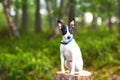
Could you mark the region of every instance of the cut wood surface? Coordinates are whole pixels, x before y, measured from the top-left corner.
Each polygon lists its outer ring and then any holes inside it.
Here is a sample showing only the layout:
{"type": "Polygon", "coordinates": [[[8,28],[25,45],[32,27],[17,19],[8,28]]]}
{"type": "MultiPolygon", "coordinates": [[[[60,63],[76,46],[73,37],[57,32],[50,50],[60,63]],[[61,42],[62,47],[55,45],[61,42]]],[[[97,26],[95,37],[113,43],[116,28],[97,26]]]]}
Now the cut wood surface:
{"type": "Polygon", "coordinates": [[[82,74],[84,75],[76,74],[72,75],[68,73],[66,73],[56,72],[54,78],[54,80],[92,80],[92,75],[90,74],[91,75],[87,75],[85,74],[86,75],[82,74]]]}

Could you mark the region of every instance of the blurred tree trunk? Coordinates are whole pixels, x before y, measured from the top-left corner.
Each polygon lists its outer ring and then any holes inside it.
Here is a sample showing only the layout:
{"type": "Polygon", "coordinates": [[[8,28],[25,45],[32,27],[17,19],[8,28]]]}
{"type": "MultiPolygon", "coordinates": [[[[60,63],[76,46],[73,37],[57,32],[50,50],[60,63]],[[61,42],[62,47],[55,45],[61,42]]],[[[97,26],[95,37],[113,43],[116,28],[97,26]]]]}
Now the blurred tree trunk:
{"type": "Polygon", "coordinates": [[[108,24],[110,32],[112,30],[112,26],[111,15],[108,20],[108,24]]]}
{"type": "Polygon", "coordinates": [[[60,3],[60,8],[59,6],[60,13],[58,19],[60,19],[62,17],[64,5],[63,6],[64,2],[65,1],[61,0],[60,3]]]}
{"type": "Polygon", "coordinates": [[[95,31],[98,27],[97,22],[97,17],[93,14],[92,26],[95,31]]]}
{"type": "Polygon", "coordinates": [[[118,19],[119,21],[118,26],[118,30],[119,36],[118,37],[120,41],[120,0],[118,0],[118,19]]]}
{"type": "Polygon", "coordinates": [[[8,22],[10,34],[12,36],[20,37],[20,36],[19,32],[15,23],[10,15],[10,8],[11,0],[3,0],[2,3],[6,17],[8,22]]]}
{"type": "Polygon", "coordinates": [[[66,6],[60,19],[60,20],[64,22],[64,21],[68,16],[70,12],[70,7],[71,9],[70,4],[72,3],[68,0],[67,1],[66,6]]]}
{"type": "Polygon", "coordinates": [[[81,18],[80,27],[83,28],[84,28],[85,24],[85,19],[84,14],[81,14],[81,18]]]}
{"type": "Polygon", "coordinates": [[[42,31],[42,27],[41,20],[42,22],[41,18],[40,9],[41,5],[40,4],[40,0],[36,0],[36,6],[35,19],[35,32],[41,32],[42,31]]]}
{"type": "MultiPolygon", "coordinates": [[[[71,9],[70,4],[72,3],[68,0],[67,1],[66,6],[64,10],[61,15],[60,19],[63,23],[64,21],[68,16],[70,12],[70,7],[71,9]]],[[[50,36],[50,40],[53,40],[59,33],[58,27],[57,26],[54,30],[53,34],[50,36]]],[[[62,5],[63,1],[61,0],[61,7],[60,5],[61,9],[59,10],[63,10],[62,7],[63,9],[62,5]]],[[[47,1],[48,0],[46,0],[46,1],[47,1]]],[[[49,13],[48,12],[48,14],[49,14],[49,13]]],[[[57,22],[56,21],[56,23],[57,23],[57,22]]]]}
{"type": "Polygon", "coordinates": [[[109,12],[112,11],[112,6],[113,5],[109,4],[109,8],[108,11],[109,9],[108,15],[108,24],[110,32],[112,29],[112,23],[111,18],[112,16],[109,12]]]}
{"type": "Polygon", "coordinates": [[[19,8],[18,4],[18,0],[15,0],[15,11],[16,15],[15,16],[15,20],[14,20],[17,27],[18,25],[18,12],[19,8]]]}
{"type": "Polygon", "coordinates": [[[69,15],[69,23],[75,16],[75,0],[69,0],[70,4],[70,8],[69,15]]]}
{"type": "MultiPolygon", "coordinates": [[[[49,0],[45,0],[46,2],[46,6],[48,14],[48,18],[50,26],[51,26],[51,27],[53,31],[55,27],[54,23],[55,24],[54,20],[55,18],[54,19],[51,11],[53,9],[50,9],[50,1],[49,0]]],[[[56,3],[56,2],[55,1],[55,3],[56,3]]],[[[54,15],[54,17],[55,17],[55,16],[54,15]]]]}
{"type": "Polygon", "coordinates": [[[28,17],[27,12],[27,8],[28,10],[27,4],[27,0],[23,0],[22,3],[22,30],[26,30],[27,26],[27,15],[28,17]]]}

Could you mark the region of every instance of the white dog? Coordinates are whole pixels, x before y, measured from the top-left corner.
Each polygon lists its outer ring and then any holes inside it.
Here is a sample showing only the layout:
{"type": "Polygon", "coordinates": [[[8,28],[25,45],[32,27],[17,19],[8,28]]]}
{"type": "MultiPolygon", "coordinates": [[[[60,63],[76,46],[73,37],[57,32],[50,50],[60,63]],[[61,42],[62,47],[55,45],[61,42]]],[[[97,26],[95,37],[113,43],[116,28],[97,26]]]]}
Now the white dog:
{"type": "Polygon", "coordinates": [[[75,74],[75,72],[81,72],[83,68],[83,61],[80,49],[76,42],[75,41],[73,37],[73,29],[75,25],[75,21],[73,18],[70,23],[68,24],[70,25],[65,25],[60,21],[58,21],[58,26],[61,30],[63,35],[63,38],[61,42],[60,49],[61,57],[60,55],[61,61],[61,65],[62,73],[66,73],[65,72],[64,64],[70,71],[70,74],[75,74]]]}

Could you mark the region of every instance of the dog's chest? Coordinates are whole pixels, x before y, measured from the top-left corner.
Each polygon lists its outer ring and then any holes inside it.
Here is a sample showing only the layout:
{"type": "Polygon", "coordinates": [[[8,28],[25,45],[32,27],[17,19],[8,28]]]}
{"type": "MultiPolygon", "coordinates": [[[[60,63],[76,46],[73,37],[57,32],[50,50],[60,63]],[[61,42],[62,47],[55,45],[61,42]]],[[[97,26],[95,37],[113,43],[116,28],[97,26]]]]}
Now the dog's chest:
{"type": "Polygon", "coordinates": [[[72,58],[73,53],[72,52],[73,46],[72,48],[73,44],[72,41],[70,44],[66,45],[62,45],[61,44],[60,49],[62,53],[60,54],[63,54],[67,60],[71,60],[72,58]]]}
{"type": "Polygon", "coordinates": [[[65,57],[67,60],[71,60],[72,56],[71,50],[67,47],[62,47],[62,53],[65,57]]]}

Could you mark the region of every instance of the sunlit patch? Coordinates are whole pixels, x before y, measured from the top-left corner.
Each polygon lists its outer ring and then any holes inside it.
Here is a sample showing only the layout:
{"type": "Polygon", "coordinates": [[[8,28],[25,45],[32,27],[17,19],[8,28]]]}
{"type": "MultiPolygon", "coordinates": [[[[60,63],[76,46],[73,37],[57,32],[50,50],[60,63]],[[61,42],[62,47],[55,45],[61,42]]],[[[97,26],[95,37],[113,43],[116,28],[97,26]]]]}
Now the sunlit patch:
{"type": "Polygon", "coordinates": [[[116,17],[112,17],[111,19],[112,23],[113,23],[117,22],[117,18],[116,17]]]}
{"type": "Polygon", "coordinates": [[[11,8],[10,13],[11,16],[15,16],[16,14],[14,8],[11,8]]]}
{"type": "Polygon", "coordinates": [[[101,17],[98,17],[97,20],[98,25],[102,24],[102,20],[101,17]]]}
{"type": "Polygon", "coordinates": [[[75,17],[75,20],[78,22],[80,22],[80,18],[79,17],[75,17]]]}
{"type": "Polygon", "coordinates": [[[85,15],[85,19],[87,23],[88,23],[92,22],[93,18],[93,17],[92,13],[88,12],[86,12],[85,15]]]}
{"type": "Polygon", "coordinates": [[[42,15],[47,15],[47,11],[45,9],[41,9],[40,12],[42,15]]]}

